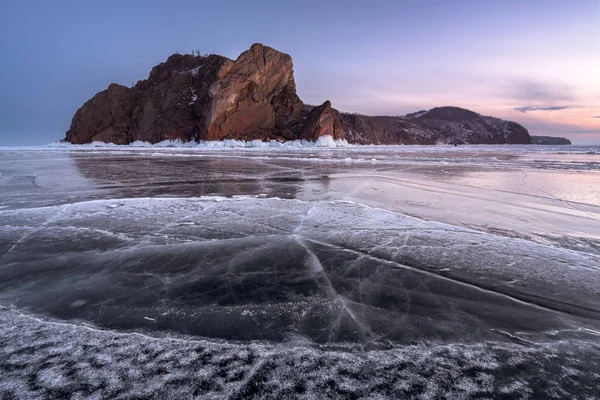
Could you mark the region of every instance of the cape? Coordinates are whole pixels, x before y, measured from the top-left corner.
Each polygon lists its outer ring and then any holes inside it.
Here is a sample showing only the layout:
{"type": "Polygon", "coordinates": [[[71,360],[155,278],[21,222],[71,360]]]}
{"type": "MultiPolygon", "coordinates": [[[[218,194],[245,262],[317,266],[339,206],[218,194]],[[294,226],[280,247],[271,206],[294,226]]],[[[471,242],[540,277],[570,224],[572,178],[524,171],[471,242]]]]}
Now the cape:
{"type": "Polygon", "coordinates": [[[75,114],[65,140],[76,145],[96,141],[124,144],[140,141],[155,143],[165,140],[193,141],[234,139],[241,140],[276,140],[281,141],[301,139],[314,141],[325,135],[359,144],[504,144],[530,144],[531,139],[527,130],[517,123],[480,115],[472,111],[455,107],[440,107],[403,116],[370,116],[338,112],[327,100],[320,106],[305,105],[296,93],[292,59],[289,55],[260,44],[254,44],[234,61],[219,55],[173,54],[164,62],[154,67],[147,78],[130,87],[113,83],[86,102],[75,114]]]}

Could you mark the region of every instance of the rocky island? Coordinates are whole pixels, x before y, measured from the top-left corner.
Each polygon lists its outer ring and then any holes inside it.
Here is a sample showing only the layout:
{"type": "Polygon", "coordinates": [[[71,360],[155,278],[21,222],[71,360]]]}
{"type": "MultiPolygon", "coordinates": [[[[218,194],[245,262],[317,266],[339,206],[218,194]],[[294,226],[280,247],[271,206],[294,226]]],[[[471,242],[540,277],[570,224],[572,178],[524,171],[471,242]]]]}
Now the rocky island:
{"type": "Polygon", "coordinates": [[[261,44],[255,44],[235,60],[214,54],[205,56],[173,54],[166,61],[152,68],[148,78],[139,81],[131,88],[114,83],[85,103],[75,114],[65,140],[76,145],[98,141],[125,144],[140,141],[155,143],[165,140],[193,141],[234,139],[243,140],[275,140],[282,141],[299,139],[314,140],[326,135],[358,144],[531,144],[531,138],[527,130],[517,123],[478,114],[472,111],[456,107],[439,107],[403,116],[370,116],[338,112],[328,100],[319,106],[306,105],[297,95],[291,56],[261,44]]]}

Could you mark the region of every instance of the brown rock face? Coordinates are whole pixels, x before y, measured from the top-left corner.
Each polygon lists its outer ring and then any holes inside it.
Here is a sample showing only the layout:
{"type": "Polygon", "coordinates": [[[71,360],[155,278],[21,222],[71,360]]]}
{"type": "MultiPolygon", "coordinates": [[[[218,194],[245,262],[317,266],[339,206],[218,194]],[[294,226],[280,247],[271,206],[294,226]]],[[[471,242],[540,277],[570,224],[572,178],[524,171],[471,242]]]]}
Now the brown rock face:
{"type": "Polygon", "coordinates": [[[116,84],[112,84],[105,90],[98,93],[78,110],[73,118],[70,129],[67,133],[67,140],[72,143],[76,144],[89,143],[93,141],[102,141],[123,144],[129,143],[129,138],[128,134],[131,122],[131,113],[133,105],[132,93],[129,88],[116,84]]]}
{"type": "Polygon", "coordinates": [[[218,79],[218,72],[222,66],[228,62],[227,58],[215,55],[205,57],[175,54],[169,57],[165,63],[160,64],[153,68],[147,80],[138,82],[132,90],[135,92],[134,105],[130,135],[133,140],[141,140],[153,143],[168,139],[181,139],[185,141],[203,139],[207,138],[206,121],[206,114],[210,107],[210,98],[209,91],[212,83],[218,79]]]}
{"type": "Polygon", "coordinates": [[[255,44],[247,51],[241,54],[235,62],[226,62],[219,71],[219,79],[210,86],[211,107],[206,118],[209,140],[219,140],[232,136],[242,137],[246,134],[256,132],[267,133],[280,132],[292,125],[299,119],[302,103],[296,94],[296,89],[293,74],[293,64],[290,56],[259,44],[255,44]]]}
{"type": "Polygon", "coordinates": [[[175,54],[162,63],[153,68],[147,80],[139,81],[132,89],[113,84],[106,90],[98,94],[77,111],[66,138],[70,143],[88,143],[95,140],[123,143],[141,140],[153,143],[167,139],[198,140],[221,140],[225,138],[250,139],[268,139],[282,136],[285,131],[289,137],[289,129],[298,123],[303,104],[296,93],[291,56],[256,43],[234,61],[217,55],[205,57],[175,54]]]}
{"type": "Polygon", "coordinates": [[[342,123],[338,111],[332,108],[330,102],[327,101],[320,106],[313,108],[304,119],[300,127],[299,134],[301,138],[314,141],[318,139],[319,137],[329,135],[336,139],[344,139],[345,137],[342,123]]]}

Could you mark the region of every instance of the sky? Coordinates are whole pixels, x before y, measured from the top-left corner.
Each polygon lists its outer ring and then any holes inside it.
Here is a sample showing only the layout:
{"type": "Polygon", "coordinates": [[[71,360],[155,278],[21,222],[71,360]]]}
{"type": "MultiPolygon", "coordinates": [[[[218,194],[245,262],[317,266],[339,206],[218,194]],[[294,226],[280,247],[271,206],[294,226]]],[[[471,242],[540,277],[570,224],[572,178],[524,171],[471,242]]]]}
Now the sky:
{"type": "Polygon", "coordinates": [[[484,114],[521,122],[532,135],[566,136],[575,144],[600,144],[600,0],[516,0],[312,1],[235,1],[186,1],[122,0],[116,1],[26,0],[0,2],[0,145],[41,145],[63,139],[76,110],[87,100],[113,82],[128,86],[147,77],[151,68],[176,52],[190,54],[192,50],[223,55],[233,59],[257,41],[292,55],[298,94],[304,102],[317,105],[328,99],[336,109],[372,115],[399,115],[443,105],[459,106],[484,114]]]}

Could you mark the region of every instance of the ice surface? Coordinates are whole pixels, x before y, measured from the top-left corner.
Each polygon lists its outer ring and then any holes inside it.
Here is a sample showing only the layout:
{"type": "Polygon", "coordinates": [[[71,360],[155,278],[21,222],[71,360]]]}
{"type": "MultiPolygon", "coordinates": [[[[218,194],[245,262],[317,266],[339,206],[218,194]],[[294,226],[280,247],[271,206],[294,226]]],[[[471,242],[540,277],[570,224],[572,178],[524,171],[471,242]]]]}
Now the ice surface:
{"type": "Polygon", "coordinates": [[[254,343],[223,343],[185,338],[157,338],[138,334],[95,330],[87,327],[46,321],[0,307],[0,397],[26,399],[60,397],[70,393],[75,398],[140,398],[149,397],[175,399],[194,397],[209,398],[264,398],[271,399],[294,398],[460,398],[505,396],[509,398],[594,398],[598,393],[600,377],[600,349],[597,341],[581,337],[562,341],[560,333],[534,343],[513,343],[490,341],[472,344],[424,343],[365,352],[354,349],[333,350],[309,347],[299,341],[281,345],[254,343]]]}
{"type": "Polygon", "coordinates": [[[287,397],[493,397],[592,397],[599,391],[600,280],[600,171],[597,147],[512,146],[371,146],[323,147],[255,142],[241,143],[95,145],[0,149],[0,306],[0,354],[0,397],[58,397],[66,395],[129,398],[156,394],[179,399],[190,393],[208,398],[287,397]]]}
{"type": "Polygon", "coordinates": [[[217,338],[287,340],[297,334],[319,343],[356,342],[376,345],[393,342],[407,343],[424,338],[450,340],[499,336],[496,331],[533,332],[577,326],[600,329],[597,301],[600,284],[600,256],[558,249],[525,241],[422,220],[353,203],[242,197],[197,199],[153,198],[97,200],[52,207],[0,211],[0,220],[12,244],[0,262],[2,267],[1,302],[46,315],[87,320],[103,327],[157,329],[217,338]],[[23,236],[16,241],[15,228],[23,236]]]}

